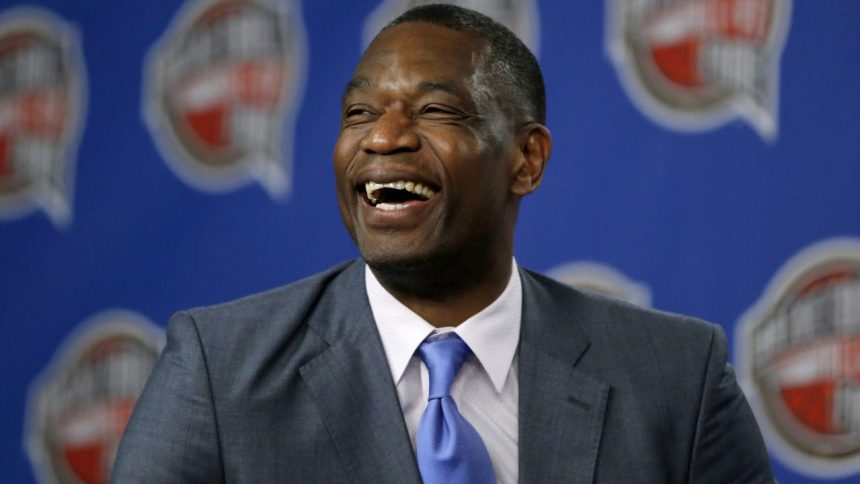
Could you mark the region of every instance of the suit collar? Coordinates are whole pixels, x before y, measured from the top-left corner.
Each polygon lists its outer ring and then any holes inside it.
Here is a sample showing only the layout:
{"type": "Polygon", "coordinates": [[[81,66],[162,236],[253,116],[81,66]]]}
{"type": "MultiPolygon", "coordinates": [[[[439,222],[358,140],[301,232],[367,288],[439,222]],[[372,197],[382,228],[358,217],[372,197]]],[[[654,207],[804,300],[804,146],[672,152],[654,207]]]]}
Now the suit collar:
{"type": "MultiPolygon", "coordinates": [[[[523,315],[518,359],[519,401],[519,482],[593,482],[609,389],[609,385],[590,376],[579,368],[581,361],[588,357],[589,339],[578,323],[587,302],[582,295],[522,269],[523,315]]],[[[301,367],[300,372],[344,462],[356,481],[381,482],[420,482],[420,477],[389,368],[367,299],[364,280],[364,262],[357,261],[345,268],[322,294],[307,324],[330,345],[327,349],[301,367]]]]}
{"type": "MultiPolygon", "coordinates": [[[[454,328],[455,332],[467,343],[480,364],[490,377],[497,392],[501,393],[507,380],[518,344],[521,324],[522,291],[521,280],[516,262],[511,259],[512,272],[505,289],[492,303],[454,328]]],[[[365,265],[365,283],[370,306],[389,363],[394,383],[398,384],[415,352],[422,341],[437,330],[429,323],[398,300],[384,288],[369,269],[365,265]]]]}
{"type": "Polygon", "coordinates": [[[366,295],[364,279],[364,263],[356,262],[345,269],[322,295],[308,322],[309,327],[316,331],[330,346],[300,368],[300,373],[345,465],[355,482],[420,482],[418,470],[387,361],[372,316],[366,295]]]}
{"type": "Polygon", "coordinates": [[[589,339],[578,323],[585,301],[579,293],[527,271],[521,271],[523,286],[523,318],[519,351],[519,466],[520,482],[593,482],[608,393],[609,385],[590,376],[577,366],[581,359],[588,358],[589,339]]]}
{"type": "Polygon", "coordinates": [[[569,287],[561,287],[558,283],[524,269],[520,269],[523,291],[523,308],[521,340],[539,349],[548,356],[573,366],[587,350],[590,345],[589,337],[581,328],[574,313],[578,308],[577,301],[572,301],[569,287]]]}

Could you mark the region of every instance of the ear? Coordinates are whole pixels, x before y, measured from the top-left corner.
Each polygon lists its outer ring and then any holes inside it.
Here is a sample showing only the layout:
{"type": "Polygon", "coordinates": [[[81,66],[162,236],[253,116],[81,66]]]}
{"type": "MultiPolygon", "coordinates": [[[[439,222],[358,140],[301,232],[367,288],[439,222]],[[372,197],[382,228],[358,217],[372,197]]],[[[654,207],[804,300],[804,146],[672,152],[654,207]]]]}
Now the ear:
{"type": "Polygon", "coordinates": [[[552,138],[548,129],[540,123],[530,122],[521,127],[517,135],[517,162],[514,167],[513,175],[512,192],[521,197],[529,194],[537,189],[541,182],[545,166],[550,158],[552,147],[552,138]]]}

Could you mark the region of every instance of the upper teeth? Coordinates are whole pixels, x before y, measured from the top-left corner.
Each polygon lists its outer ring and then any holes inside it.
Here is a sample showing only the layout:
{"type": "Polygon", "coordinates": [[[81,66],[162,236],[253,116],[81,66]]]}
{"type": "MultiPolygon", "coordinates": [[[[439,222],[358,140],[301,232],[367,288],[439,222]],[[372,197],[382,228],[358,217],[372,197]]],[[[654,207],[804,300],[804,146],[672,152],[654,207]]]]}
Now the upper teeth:
{"type": "Polygon", "coordinates": [[[435,195],[435,191],[420,183],[416,183],[411,181],[399,180],[397,181],[384,183],[380,183],[369,181],[365,183],[365,190],[369,200],[375,203],[379,200],[375,195],[376,191],[383,188],[387,188],[407,191],[421,196],[428,199],[433,197],[435,195]]]}

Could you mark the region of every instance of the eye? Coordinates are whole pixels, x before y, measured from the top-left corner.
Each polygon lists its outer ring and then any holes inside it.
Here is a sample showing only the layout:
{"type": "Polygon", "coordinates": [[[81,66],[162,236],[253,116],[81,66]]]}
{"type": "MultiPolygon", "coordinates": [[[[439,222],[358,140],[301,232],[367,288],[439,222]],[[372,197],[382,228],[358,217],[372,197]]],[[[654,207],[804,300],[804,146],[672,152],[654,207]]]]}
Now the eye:
{"type": "Polygon", "coordinates": [[[368,106],[364,105],[354,105],[348,107],[344,112],[343,117],[345,122],[352,123],[360,122],[371,118],[377,114],[368,106]]]}
{"type": "Polygon", "coordinates": [[[431,104],[422,108],[418,114],[420,117],[433,120],[457,120],[467,118],[466,114],[455,108],[443,105],[431,104]]]}

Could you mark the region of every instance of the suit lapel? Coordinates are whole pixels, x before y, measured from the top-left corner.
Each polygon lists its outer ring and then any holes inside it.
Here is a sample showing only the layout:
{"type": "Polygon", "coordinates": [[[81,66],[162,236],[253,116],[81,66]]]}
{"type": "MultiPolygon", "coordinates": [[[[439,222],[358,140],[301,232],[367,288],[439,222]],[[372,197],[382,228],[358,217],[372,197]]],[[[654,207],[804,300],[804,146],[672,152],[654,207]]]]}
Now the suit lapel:
{"type": "MultiPolygon", "coordinates": [[[[421,482],[396,391],[366,296],[362,263],[356,263],[346,269],[322,296],[308,323],[330,346],[300,368],[300,373],[341,457],[351,474],[350,480],[358,482],[421,482]]],[[[593,482],[609,389],[609,385],[593,378],[578,368],[577,362],[587,357],[588,339],[576,323],[578,310],[569,292],[556,290],[525,271],[521,271],[523,286],[523,317],[518,357],[519,403],[519,482],[593,482]]]]}
{"type": "Polygon", "coordinates": [[[577,307],[568,291],[560,291],[537,280],[527,272],[521,271],[523,283],[523,316],[518,361],[519,397],[519,468],[520,482],[593,482],[609,389],[609,385],[593,378],[577,367],[580,358],[587,358],[588,340],[576,322],[577,307]]]}
{"type": "Polygon", "coordinates": [[[330,347],[299,369],[303,379],[344,463],[351,473],[350,480],[358,482],[420,482],[417,466],[388,364],[366,297],[364,281],[364,264],[357,263],[345,270],[324,295],[308,324],[329,343],[330,347]]]}

